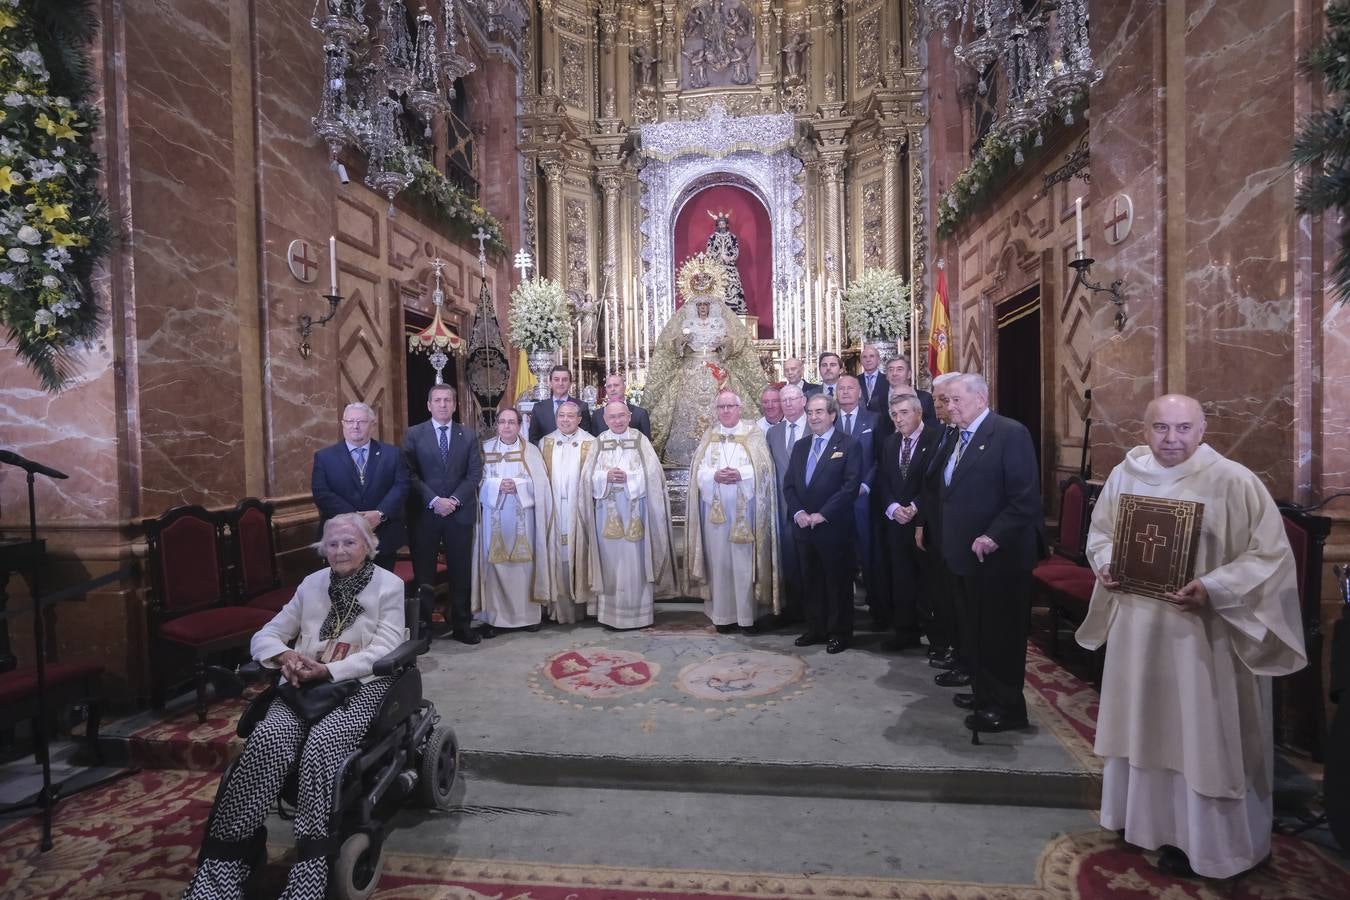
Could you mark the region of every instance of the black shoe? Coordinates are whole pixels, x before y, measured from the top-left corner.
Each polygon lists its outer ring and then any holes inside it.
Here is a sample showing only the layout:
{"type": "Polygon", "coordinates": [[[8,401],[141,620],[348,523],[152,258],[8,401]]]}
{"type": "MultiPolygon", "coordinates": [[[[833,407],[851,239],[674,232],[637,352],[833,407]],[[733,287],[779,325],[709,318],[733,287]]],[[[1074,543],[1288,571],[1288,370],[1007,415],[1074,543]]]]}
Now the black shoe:
{"type": "Polygon", "coordinates": [[[484,639],[491,639],[496,637],[499,633],[496,628],[488,624],[483,624],[476,632],[484,639]]]}
{"type": "Polygon", "coordinates": [[[758,625],[753,624],[746,626],[740,626],[741,633],[745,635],[757,635],[761,633],[761,631],[758,625]]]}
{"type": "Polygon", "coordinates": [[[929,665],[934,668],[947,670],[951,670],[959,667],[959,661],[954,651],[949,650],[948,652],[940,656],[930,658],[929,665]]]}
{"type": "Polygon", "coordinates": [[[927,655],[930,660],[947,656],[952,653],[951,648],[943,646],[934,646],[930,645],[927,651],[927,655]]]}
{"type": "Polygon", "coordinates": [[[1027,728],[1029,724],[1025,716],[1018,719],[1012,718],[996,708],[991,707],[979,711],[966,717],[965,722],[966,727],[972,731],[993,733],[1027,728]]]}
{"type": "Polygon", "coordinates": [[[524,627],[524,631],[531,633],[535,633],[539,632],[542,626],[542,623],[535,623],[524,627]]]}
{"type": "Polygon", "coordinates": [[[736,632],[736,626],[728,624],[726,625],[715,625],[715,630],[720,634],[730,634],[736,632]]]}
{"type": "Polygon", "coordinates": [[[794,645],[798,647],[804,647],[826,643],[827,637],[809,632],[800,636],[794,641],[794,645]]]}
{"type": "Polygon", "coordinates": [[[938,686],[947,687],[963,687],[971,685],[972,677],[969,673],[954,669],[941,673],[934,677],[934,681],[938,686]]]}
{"type": "Polygon", "coordinates": [[[475,645],[480,643],[482,638],[477,632],[467,629],[455,629],[452,636],[456,640],[467,645],[475,645]]]}
{"type": "Polygon", "coordinates": [[[1172,877],[1194,879],[1200,877],[1192,868],[1184,851],[1172,845],[1162,845],[1155,867],[1158,871],[1172,877]]]}
{"type": "Polygon", "coordinates": [[[845,651],[850,645],[849,639],[833,637],[826,642],[826,652],[830,654],[835,654],[845,651]]]}
{"type": "Polygon", "coordinates": [[[889,652],[900,652],[909,649],[913,649],[922,646],[918,638],[911,636],[894,636],[881,642],[879,647],[882,651],[889,652]]]}
{"type": "Polygon", "coordinates": [[[960,708],[969,710],[974,708],[974,695],[971,693],[956,693],[952,698],[954,705],[960,708]]]}

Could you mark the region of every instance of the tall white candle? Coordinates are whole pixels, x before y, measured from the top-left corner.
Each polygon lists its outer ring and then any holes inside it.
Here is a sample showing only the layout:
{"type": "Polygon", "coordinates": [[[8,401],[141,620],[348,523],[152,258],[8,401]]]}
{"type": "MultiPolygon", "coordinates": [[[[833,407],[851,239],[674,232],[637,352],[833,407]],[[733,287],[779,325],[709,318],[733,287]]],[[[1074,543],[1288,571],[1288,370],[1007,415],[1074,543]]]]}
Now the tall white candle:
{"type": "Polygon", "coordinates": [[[1082,197],[1080,196],[1075,198],[1076,245],[1077,258],[1081,259],[1084,258],[1083,234],[1082,209],[1082,197]]]}
{"type": "Polygon", "coordinates": [[[335,236],[330,235],[329,242],[330,272],[330,295],[337,296],[337,269],[336,246],[335,236]]]}

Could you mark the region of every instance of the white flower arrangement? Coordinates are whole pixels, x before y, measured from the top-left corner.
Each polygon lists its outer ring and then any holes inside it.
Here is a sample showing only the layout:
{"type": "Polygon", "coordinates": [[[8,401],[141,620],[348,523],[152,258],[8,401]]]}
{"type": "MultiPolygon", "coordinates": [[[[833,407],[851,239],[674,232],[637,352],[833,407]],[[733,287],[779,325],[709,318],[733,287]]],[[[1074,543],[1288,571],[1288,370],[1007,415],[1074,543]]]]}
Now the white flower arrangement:
{"type": "Polygon", "coordinates": [[[899,274],[883,269],[873,268],[866,270],[849,285],[841,303],[850,336],[853,340],[890,339],[907,337],[911,318],[912,306],[910,289],[899,274]]]}
{"type": "Polygon", "coordinates": [[[572,326],[563,289],[559,282],[551,279],[536,278],[522,282],[512,291],[509,328],[512,344],[528,352],[557,349],[566,345],[571,338],[572,326]]]}

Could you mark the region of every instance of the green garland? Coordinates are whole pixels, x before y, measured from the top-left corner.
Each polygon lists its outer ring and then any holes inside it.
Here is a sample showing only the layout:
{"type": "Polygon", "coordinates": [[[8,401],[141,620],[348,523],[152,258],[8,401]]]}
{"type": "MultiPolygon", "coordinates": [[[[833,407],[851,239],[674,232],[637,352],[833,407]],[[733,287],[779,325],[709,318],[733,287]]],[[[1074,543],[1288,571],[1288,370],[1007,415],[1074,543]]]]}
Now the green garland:
{"type": "MultiPolygon", "coordinates": [[[[1345,101],[1350,87],[1350,3],[1336,2],[1327,6],[1328,28],[1324,39],[1311,49],[1303,62],[1306,72],[1324,77],[1328,96],[1337,101],[1305,120],[1293,143],[1291,165],[1310,169],[1308,176],[1296,192],[1295,205],[1299,213],[1316,214],[1332,209],[1343,211],[1350,209],[1350,105],[1345,101]]],[[[1350,229],[1338,228],[1340,248],[1330,273],[1335,295],[1343,303],[1350,299],[1350,229]]]]}
{"type": "Polygon", "coordinates": [[[89,101],[94,88],[87,48],[99,27],[91,0],[0,0],[0,211],[0,320],[18,353],[50,392],[60,391],[72,377],[74,348],[98,335],[102,318],[88,283],[96,265],[108,252],[115,235],[98,185],[99,159],[91,142],[99,122],[98,111],[89,101]]]}
{"type": "Polygon", "coordinates": [[[501,225],[481,204],[452,182],[433,165],[422,158],[412,148],[408,148],[413,178],[407,189],[409,195],[419,200],[438,222],[449,228],[465,239],[471,239],[480,227],[489,235],[487,247],[504,255],[508,249],[504,239],[501,225]]]}
{"type": "MultiPolygon", "coordinates": [[[[1043,153],[1045,147],[1055,146],[1061,136],[1073,126],[1065,126],[1061,120],[1049,113],[1049,119],[1040,131],[1040,144],[1030,135],[1019,142],[1012,142],[994,130],[990,131],[973,154],[970,164],[958,174],[950,188],[941,195],[938,201],[936,232],[939,239],[947,239],[974,213],[987,206],[1015,173],[1024,171],[1026,163],[1043,153]],[[1015,162],[1019,147],[1025,160],[1020,165],[1015,162]]],[[[1081,99],[1074,104],[1073,111],[1077,121],[1086,120],[1086,103],[1081,99]]]]}

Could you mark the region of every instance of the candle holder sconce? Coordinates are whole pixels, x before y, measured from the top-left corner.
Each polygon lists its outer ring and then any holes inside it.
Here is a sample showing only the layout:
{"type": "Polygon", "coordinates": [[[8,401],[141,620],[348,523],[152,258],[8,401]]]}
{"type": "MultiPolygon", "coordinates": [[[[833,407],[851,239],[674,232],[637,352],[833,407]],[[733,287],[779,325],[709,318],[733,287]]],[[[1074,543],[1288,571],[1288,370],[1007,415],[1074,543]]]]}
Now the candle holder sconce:
{"type": "Polygon", "coordinates": [[[1127,316],[1124,309],[1124,299],[1121,289],[1124,282],[1120,279],[1115,280],[1109,287],[1104,287],[1100,282],[1095,284],[1088,280],[1095,259],[1081,255],[1069,262],[1069,266],[1076,271],[1074,285],[1080,285],[1094,293],[1103,292],[1108,294],[1107,300],[1116,306],[1117,310],[1113,320],[1117,329],[1122,330],[1127,320],[1127,316]]]}
{"type": "Polygon", "coordinates": [[[308,359],[312,350],[309,340],[314,325],[325,325],[334,318],[339,303],[343,299],[341,295],[330,294],[322,296],[328,301],[330,309],[328,314],[316,320],[308,314],[303,313],[298,316],[299,327],[301,339],[298,349],[302,358],[308,359]]]}

